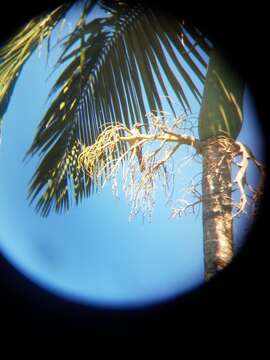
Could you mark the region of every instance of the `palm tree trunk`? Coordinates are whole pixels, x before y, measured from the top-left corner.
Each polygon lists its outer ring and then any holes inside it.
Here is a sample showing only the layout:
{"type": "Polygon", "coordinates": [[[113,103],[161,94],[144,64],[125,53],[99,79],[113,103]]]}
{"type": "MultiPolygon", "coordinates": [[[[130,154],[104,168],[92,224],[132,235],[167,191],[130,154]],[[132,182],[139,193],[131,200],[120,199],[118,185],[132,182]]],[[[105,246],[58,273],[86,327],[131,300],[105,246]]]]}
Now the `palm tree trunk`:
{"type": "Polygon", "coordinates": [[[204,252],[205,280],[208,280],[220,270],[227,266],[231,260],[233,255],[233,225],[232,214],[231,191],[231,163],[230,152],[226,150],[226,146],[230,145],[230,139],[222,137],[211,137],[204,141],[202,150],[203,160],[203,177],[202,181],[203,201],[203,221],[204,243],[204,252]]]}
{"type": "Polygon", "coordinates": [[[201,108],[199,119],[199,136],[202,143],[203,169],[203,217],[204,249],[205,279],[208,280],[231,261],[233,254],[233,229],[231,189],[231,165],[234,142],[238,135],[241,129],[243,118],[242,110],[243,106],[244,82],[240,75],[236,71],[232,63],[227,60],[219,49],[213,48],[210,55],[201,108]]]}

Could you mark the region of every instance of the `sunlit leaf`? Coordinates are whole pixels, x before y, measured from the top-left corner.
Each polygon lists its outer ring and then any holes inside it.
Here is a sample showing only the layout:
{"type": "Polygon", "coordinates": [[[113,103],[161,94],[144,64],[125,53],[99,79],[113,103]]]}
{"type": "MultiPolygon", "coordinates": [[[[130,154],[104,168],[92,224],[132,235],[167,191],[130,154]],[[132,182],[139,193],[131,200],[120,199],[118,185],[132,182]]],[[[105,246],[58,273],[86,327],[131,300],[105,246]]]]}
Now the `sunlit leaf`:
{"type": "MultiPolygon", "coordinates": [[[[146,114],[149,110],[161,112],[165,103],[170,106],[172,113],[176,114],[176,109],[170,97],[177,98],[184,111],[191,110],[186,87],[190,90],[195,99],[200,102],[202,94],[183,64],[184,62],[200,81],[204,82],[204,75],[190,56],[191,52],[200,62],[200,66],[205,66],[196,49],[191,49],[191,40],[188,44],[189,51],[179,41],[179,34],[183,33],[184,29],[180,21],[174,23],[175,34],[163,18],[141,5],[131,6],[103,1],[100,5],[109,12],[109,16],[87,22],[85,8],[75,29],[62,44],[62,53],[58,62],[67,65],[51,89],[50,96],[54,96],[50,106],[39,125],[35,138],[28,152],[28,156],[39,154],[41,161],[32,179],[29,192],[31,202],[41,194],[36,210],[46,217],[52,209],[58,212],[69,208],[74,199],[76,204],[92,193],[97,184],[78,169],[76,150],[81,151],[84,146],[92,145],[107,124],[114,123],[122,123],[129,128],[135,123],[143,123],[147,132],[148,126],[146,114]],[[178,74],[173,71],[170,64],[174,64],[178,74]]],[[[124,146],[118,146],[115,156],[120,156],[125,150],[124,146]]],[[[195,28],[197,44],[202,37],[195,28]]],[[[204,51],[206,46],[203,39],[204,51]]]]}

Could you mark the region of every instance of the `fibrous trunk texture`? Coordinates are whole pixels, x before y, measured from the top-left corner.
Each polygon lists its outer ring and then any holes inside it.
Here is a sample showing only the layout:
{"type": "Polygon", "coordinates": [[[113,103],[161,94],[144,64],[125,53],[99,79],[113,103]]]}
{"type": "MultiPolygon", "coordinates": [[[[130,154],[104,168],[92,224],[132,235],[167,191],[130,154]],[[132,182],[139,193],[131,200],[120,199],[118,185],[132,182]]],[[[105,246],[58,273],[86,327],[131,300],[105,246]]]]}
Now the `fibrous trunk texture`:
{"type": "Polygon", "coordinates": [[[210,138],[204,141],[204,145],[202,150],[203,160],[203,181],[202,185],[203,197],[203,220],[204,242],[204,250],[205,280],[208,280],[220,270],[227,266],[231,260],[233,255],[233,228],[232,211],[231,188],[231,158],[230,154],[231,141],[229,138],[210,138]]]}

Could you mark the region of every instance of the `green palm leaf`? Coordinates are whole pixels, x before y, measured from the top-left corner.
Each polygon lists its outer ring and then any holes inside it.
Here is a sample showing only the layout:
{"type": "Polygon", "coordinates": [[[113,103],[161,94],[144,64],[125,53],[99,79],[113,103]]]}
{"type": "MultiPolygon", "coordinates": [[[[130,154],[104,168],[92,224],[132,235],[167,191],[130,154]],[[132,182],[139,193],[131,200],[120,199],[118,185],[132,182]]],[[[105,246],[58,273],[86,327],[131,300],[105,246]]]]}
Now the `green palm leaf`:
{"type": "Polygon", "coordinates": [[[211,53],[203,97],[199,119],[199,135],[201,140],[204,140],[210,137],[217,136],[224,136],[236,139],[240,132],[243,121],[243,98],[245,82],[237,73],[235,68],[227,61],[225,61],[220,50],[212,49],[211,53]]]}
{"type": "MultiPolygon", "coordinates": [[[[68,209],[74,199],[76,204],[95,190],[94,180],[87,177],[78,169],[78,155],[84,147],[93,144],[106,125],[110,123],[122,123],[129,127],[138,122],[144,124],[147,132],[148,124],[145,115],[147,111],[163,111],[162,96],[175,114],[176,110],[168,97],[170,87],[185,111],[191,110],[183,82],[190,90],[199,103],[202,95],[183,63],[203,82],[205,78],[199,67],[190,55],[191,53],[205,69],[206,64],[197,49],[200,37],[199,33],[193,30],[196,35],[196,46],[190,39],[190,26],[185,29],[181,22],[163,18],[141,5],[131,7],[117,3],[102,2],[101,6],[109,12],[111,16],[93,20],[86,24],[86,13],[85,9],[74,31],[63,41],[63,50],[58,63],[69,63],[55,83],[50,94],[54,98],[39,126],[34,140],[27,154],[28,156],[38,154],[42,159],[32,179],[29,192],[31,202],[42,193],[35,208],[45,217],[53,209],[58,212],[68,209]],[[171,67],[172,62],[179,73],[174,72],[171,67]],[[176,55],[175,48],[181,56],[181,60],[176,55]],[[184,37],[185,43],[185,47],[182,43],[184,37]]],[[[126,147],[118,147],[116,156],[120,156],[126,147]]],[[[204,48],[208,45],[201,36],[204,48]]]]}
{"type": "Polygon", "coordinates": [[[29,57],[40,43],[47,37],[49,38],[52,30],[59,20],[60,18],[64,16],[70,5],[62,5],[46,16],[40,16],[32,20],[14,37],[3,47],[0,50],[0,134],[1,132],[1,125],[5,111],[6,112],[15,84],[24,64],[29,57]]]}

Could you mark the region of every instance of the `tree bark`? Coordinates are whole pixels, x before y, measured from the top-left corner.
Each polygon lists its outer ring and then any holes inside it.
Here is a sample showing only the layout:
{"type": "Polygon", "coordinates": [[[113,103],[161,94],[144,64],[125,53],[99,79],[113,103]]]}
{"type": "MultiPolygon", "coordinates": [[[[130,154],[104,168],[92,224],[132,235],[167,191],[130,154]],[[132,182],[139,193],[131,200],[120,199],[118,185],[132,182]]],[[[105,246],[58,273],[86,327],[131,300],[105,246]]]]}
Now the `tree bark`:
{"type": "Polygon", "coordinates": [[[203,221],[204,243],[204,254],[205,280],[209,280],[219,271],[228,265],[232,258],[233,254],[233,228],[231,190],[231,157],[230,146],[232,143],[229,138],[219,137],[211,137],[204,141],[202,149],[203,161],[203,176],[202,183],[203,205],[203,221]]]}
{"type": "Polygon", "coordinates": [[[207,280],[229,264],[233,255],[233,229],[231,189],[231,166],[234,141],[238,136],[242,126],[243,118],[242,107],[243,109],[244,80],[239,75],[231,62],[228,62],[224,55],[218,48],[212,48],[210,56],[199,118],[199,138],[203,145],[201,152],[203,157],[203,219],[204,247],[205,279],[207,280]]]}

